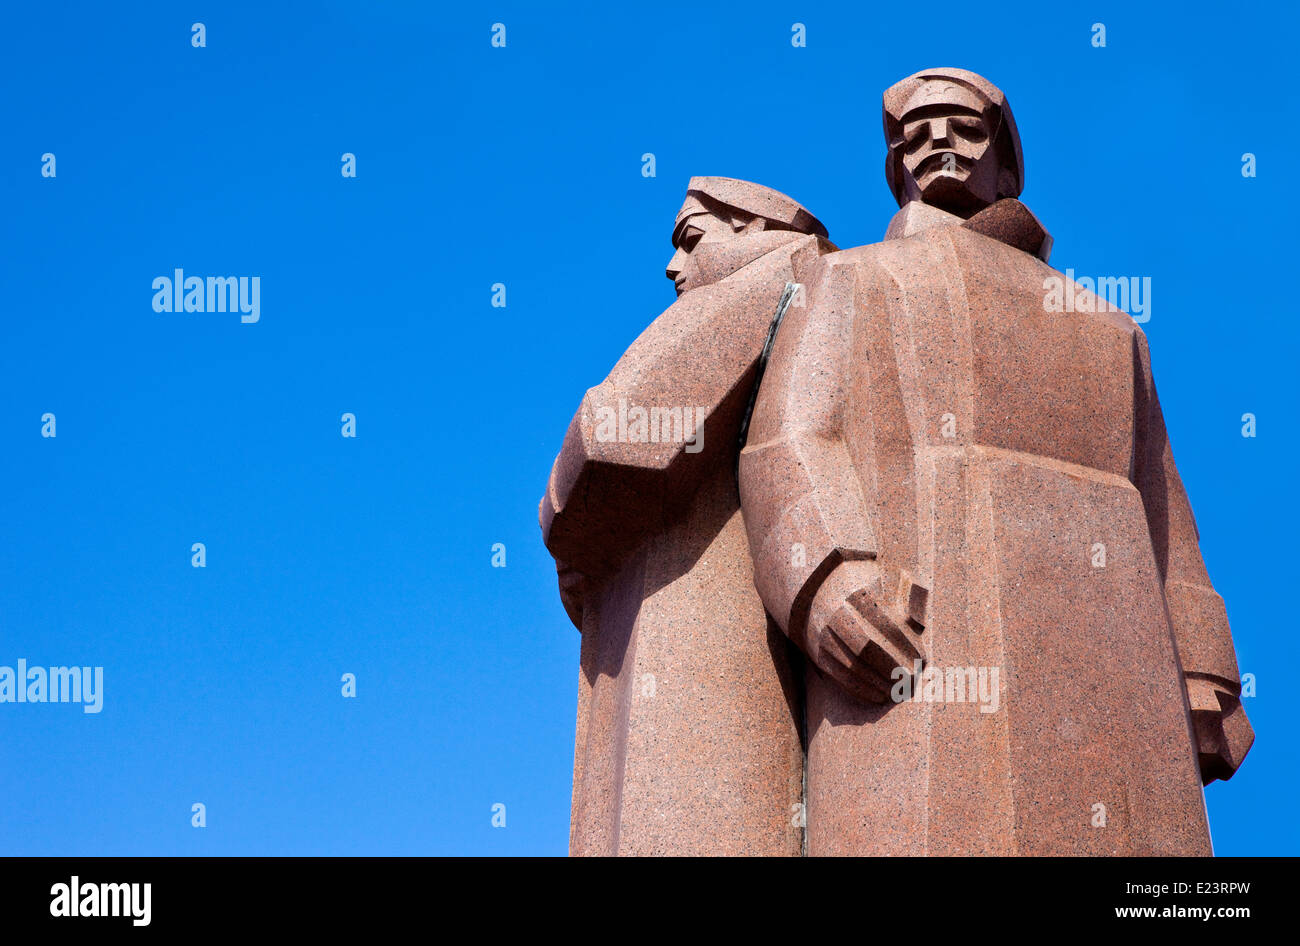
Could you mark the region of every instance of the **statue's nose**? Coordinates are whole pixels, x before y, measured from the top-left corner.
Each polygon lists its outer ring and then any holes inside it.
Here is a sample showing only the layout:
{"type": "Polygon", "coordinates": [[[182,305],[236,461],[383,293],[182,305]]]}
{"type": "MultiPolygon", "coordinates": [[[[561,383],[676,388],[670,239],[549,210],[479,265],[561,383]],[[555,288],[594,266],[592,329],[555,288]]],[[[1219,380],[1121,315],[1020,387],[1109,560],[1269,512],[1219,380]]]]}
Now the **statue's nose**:
{"type": "Polygon", "coordinates": [[[933,144],[938,145],[946,145],[950,143],[949,121],[945,118],[935,118],[930,120],[930,137],[933,144]]]}
{"type": "Polygon", "coordinates": [[[686,255],[679,247],[671,258],[666,269],[666,277],[670,280],[675,281],[682,271],[685,263],[686,255]]]}

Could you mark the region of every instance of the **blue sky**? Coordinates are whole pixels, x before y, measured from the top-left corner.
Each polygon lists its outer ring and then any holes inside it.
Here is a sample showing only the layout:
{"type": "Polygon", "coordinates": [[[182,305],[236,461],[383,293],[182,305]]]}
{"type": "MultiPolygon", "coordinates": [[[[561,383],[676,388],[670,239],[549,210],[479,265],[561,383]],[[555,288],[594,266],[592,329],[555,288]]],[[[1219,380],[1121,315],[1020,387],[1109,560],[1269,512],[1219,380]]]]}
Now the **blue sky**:
{"type": "Polygon", "coordinates": [[[663,274],[673,217],[692,173],[748,178],[789,193],[819,216],[841,247],[878,241],[895,206],[884,183],[879,94],[892,82],[925,66],[956,65],[985,74],[1009,95],[1025,146],[1026,202],[1053,233],[1057,269],[1153,278],[1150,342],[1161,399],[1213,581],[1227,602],[1242,670],[1259,678],[1248,707],[1258,742],[1237,778],[1206,791],[1218,854],[1297,854],[1296,636],[1284,602],[1297,566],[1293,371],[1297,338],[1291,270],[1296,126],[1286,92],[1298,17],[1289,3],[1218,12],[1192,3],[1144,13],[1123,2],[946,5],[937,13],[888,4],[759,3],[586,6],[290,3],[20,5],[7,10],[0,43],[5,109],[0,165],[5,300],[0,367],[0,576],[0,664],[104,666],[104,711],[91,716],[70,705],[0,705],[0,854],[558,854],[566,851],[579,638],[562,611],[535,517],[545,477],[579,397],[675,296],[663,274]],[[261,277],[261,317],[153,312],[151,281],[173,272],[261,277]],[[207,828],[190,827],[192,803],[207,805],[207,828]],[[342,412],[356,414],[357,438],[340,436],[342,412]],[[206,24],[207,48],[191,47],[191,23],[206,24]],[[357,178],[340,176],[342,153],[357,155],[357,178]],[[491,48],[492,23],[506,23],[507,47],[491,48]],[[1258,416],[1258,437],[1240,436],[1244,412],[1258,416]],[[808,47],[791,47],[792,23],[806,24],[808,47]],[[1242,178],[1242,153],[1257,155],[1258,177],[1242,178]],[[339,694],[345,672],[357,674],[357,699],[339,694]],[[192,543],[206,544],[207,567],[191,568],[192,543]],[[57,438],[39,435],[46,411],[57,415],[57,438]],[[507,285],[507,307],[489,305],[495,282],[507,285]],[[1107,48],[1091,47],[1094,22],[1106,24],[1107,48]],[[641,177],[644,152],[656,154],[657,177],[641,177]],[[45,152],[56,154],[56,178],[40,176],[45,152]],[[506,568],[490,567],[496,542],[506,545],[506,568]],[[496,803],[506,805],[506,828],[490,825],[496,803]]]}

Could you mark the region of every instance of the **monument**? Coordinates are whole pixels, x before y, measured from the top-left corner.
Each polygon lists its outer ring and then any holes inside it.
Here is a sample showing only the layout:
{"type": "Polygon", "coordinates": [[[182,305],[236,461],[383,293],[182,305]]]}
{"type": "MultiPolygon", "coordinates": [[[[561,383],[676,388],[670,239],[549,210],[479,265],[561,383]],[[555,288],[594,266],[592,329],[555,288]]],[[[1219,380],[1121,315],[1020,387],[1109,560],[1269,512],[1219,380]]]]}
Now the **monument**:
{"type": "Polygon", "coordinates": [[[919,71],[885,91],[886,177],[900,207],[880,243],[839,251],[804,207],[765,187],[722,178],[693,178],[673,232],[676,302],[648,326],[601,385],[589,390],[569,428],[540,508],[544,540],[557,561],[563,605],[583,633],[570,853],[635,854],[1195,855],[1211,853],[1201,784],[1231,777],[1252,743],[1224,603],[1210,585],[1156,395],[1146,337],[1131,317],[1079,286],[1070,312],[1049,304],[1051,236],[1019,198],[1025,177],[1020,140],[1004,94],[978,74],[947,68],[919,71]]]}

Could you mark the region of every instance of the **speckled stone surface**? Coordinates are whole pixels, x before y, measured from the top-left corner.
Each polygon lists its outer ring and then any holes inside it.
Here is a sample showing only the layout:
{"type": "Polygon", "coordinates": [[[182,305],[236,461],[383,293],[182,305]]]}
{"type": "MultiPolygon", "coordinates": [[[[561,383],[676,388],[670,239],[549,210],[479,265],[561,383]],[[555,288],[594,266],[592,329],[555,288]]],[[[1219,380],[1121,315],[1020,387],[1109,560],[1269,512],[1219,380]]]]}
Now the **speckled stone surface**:
{"type": "Polygon", "coordinates": [[[802,754],[797,713],[802,713],[797,682],[791,677],[789,644],[778,628],[770,627],[753,585],[744,527],[735,496],[734,474],[720,469],[687,515],[641,549],[604,594],[584,631],[571,836],[572,854],[798,855],[803,834],[791,814],[802,801],[802,754]]]}
{"type": "Polygon", "coordinates": [[[808,305],[788,318],[774,347],[741,463],[740,487],[759,589],[768,610],[807,655],[807,849],[809,854],[1210,854],[1201,783],[1233,772],[1253,739],[1240,708],[1238,674],[1224,609],[1204,570],[1192,515],[1165,434],[1144,335],[1132,318],[1087,293],[1081,311],[1053,312],[1045,301],[1051,237],[1019,200],[1019,145],[970,150],[952,181],[932,183],[953,136],[943,123],[955,115],[987,143],[1014,131],[1004,97],[961,70],[931,70],[886,94],[886,127],[897,150],[891,179],[902,206],[883,243],[824,255],[810,279],[808,305]],[[998,670],[996,710],[953,698],[898,700],[880,688],[907,649],[918,651],[926,670],[998,670]],[[905,588],[923,590],[924,614],[910,616],[905,588]]]}
{"type": "Polygon", "coordinates": [[[556,557],[565,607],[583,631],[570,850],[579,855],[638,854],[798,855],[802,847],[801,679],[791,667],[793,648],[765,612],[754,583],[735,475],[738,432],[771,320],[787,281],[797,281],[819,255],[833,249],[816,219],[788,197],[760,186],[724,178],[693,178],[673,232],[677,251],[667,270],[680,292],[679,300],[652,323],[602,382],[585,396],[556,461],[539,513],[545,541],[556,557]],[[611,441],[600,436],[601,410],[620,404],[706,410],[699,449],[674,441],[646,442],[633,435],[611,441]]]}
{"type": "Polygon", "coordinates": [[[1077,285],[1069,308],[1049,304],[1051,234],[1019,199],[1026,173],[1019,136],[1004,94],[984,78],[960,69],[930,69],[904,79],[884,93],[888,182],[901,207],[878,244],[837,251],[820,223],[786,196],[731,179],[694,178],[672,233],[676,252],[666,269],[680,296],[584,400],[568,431],[539,512],[545,540],[557,559],[562,601],[583,635],[571,851],[590,854],[1191,855],[1212,853],[1201,784],[1231,777],[1252,745],[1226,609],[1204,569],[1193,515],[1168,442],[1143,331],[1129,316],[1077,285]],[[702,450],[674,443],[604,442],[598,434],[601,409],[617,401],[707,405],[702,450]],[[775,338],[736,475],[737,434],[774,307],[787,281],[804,287],[775,338]]]}

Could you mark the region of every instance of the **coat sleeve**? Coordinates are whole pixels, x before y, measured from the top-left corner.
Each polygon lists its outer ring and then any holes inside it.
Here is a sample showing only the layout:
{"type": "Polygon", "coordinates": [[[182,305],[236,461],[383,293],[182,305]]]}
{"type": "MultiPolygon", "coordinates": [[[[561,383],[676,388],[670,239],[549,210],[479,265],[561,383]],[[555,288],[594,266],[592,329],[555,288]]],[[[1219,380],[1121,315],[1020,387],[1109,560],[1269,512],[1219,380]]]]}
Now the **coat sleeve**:
{"type": "Polygon", "coordinates": [[[685,293],[644,331],[601,384],[588,390],[570,424],[540,505],[539,517],[545,543],[557,561],[591,579],[606,575],[647,536],[663,529],[690,500],[705,477],[721,464],[735,464],[739,427],[772,315],[792,269],[791,259],[801,248],[816,253],[816,240],[809,238],[768,254],[721,282],[685,293]],[[637,408],[647,411],[646,423],[639,429],[634,421],[637,408]]]}
{"type": "Polygon", "coordinates": [[[1147,519],[1198,742],[1203,779],[1229,778],[1253,743],[1253,731],[1242,708],[1240,676],[1224,601],[1212,586],[1199,547],[1199,535],[1185,489],[1179,474],[1154,385],[1147,340],[1140,330],[1135,333],[1136,404],[1135,480],[1143,498],[1147,519]]]}
{"type": "Polygon", "coordinates": [[[1240,689],[1238,669],[1224,601],[1212,586],[1199,547],[1199,535],[1189,501],[1174,459],[1152,375],[1148,345],[1143,333],[1135,333],[1139,413],[1137,428],[1136,482],[1142,495],[1153,545],[1184,673],[1208,677],[1237,693],[1240,689]]]}
{"type": "Polygon", "coordinates": [[[819,587],[841,561],[875,559],[876,543],[857,473],[844,440],[842,421],[854,307],[854,267],[829,265],[824,258],[802,309],[794,309],[781,328],[761,390],[749,439],[740,459],[741,501],[755,567],[755,584],[769,612],[790,638],[807,651],[809,644],[805,637],[809,609],[819,587]]]}

